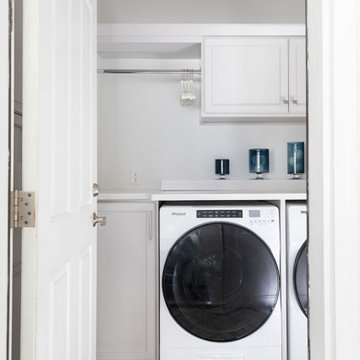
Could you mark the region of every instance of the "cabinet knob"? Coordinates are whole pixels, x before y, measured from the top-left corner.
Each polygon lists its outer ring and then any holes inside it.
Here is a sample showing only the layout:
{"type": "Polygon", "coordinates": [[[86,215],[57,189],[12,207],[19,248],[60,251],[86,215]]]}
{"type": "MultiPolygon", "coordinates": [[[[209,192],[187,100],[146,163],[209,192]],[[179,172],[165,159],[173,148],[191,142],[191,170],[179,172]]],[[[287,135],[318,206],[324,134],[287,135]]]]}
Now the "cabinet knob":
{"type": "Polygon", "coordinates": [[[285,98],[282,99],[283,104],[287,104],[285,105],[289,104],[289,100],[285,98]]]}
{"type": "Polygon", "coordinates": [[[99,225],[104,226],[106,225],[106,217],[101,217],[97,216],[97,215],[94,211],[92,218],[92,223],[94,228],[97,224],[101,224],[99,225]]]}
{"type": "Polygon", "coordinates": [[[298,101],[296,99],[292,99],[292,103],[296,105],[297,103],[298,105],[298,101]]]}

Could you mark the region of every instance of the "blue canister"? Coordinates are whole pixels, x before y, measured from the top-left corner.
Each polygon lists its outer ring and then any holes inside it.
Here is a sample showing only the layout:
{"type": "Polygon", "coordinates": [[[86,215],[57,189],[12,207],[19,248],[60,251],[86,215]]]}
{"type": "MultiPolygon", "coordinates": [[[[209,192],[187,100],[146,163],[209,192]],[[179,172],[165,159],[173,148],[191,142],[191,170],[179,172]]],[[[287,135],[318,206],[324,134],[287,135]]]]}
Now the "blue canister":
{"type": "Polygon", "coordinates": [[[294,179],[295,178],[299,178],[299,174],[303,174],[304,172],[304,142],[290,142],[288,143],[287,144],[287,170],[288,174],[292,174],[294,179]]]}
{"type": "Polygon", "coordinates": [[[270,172],[269,171],[269,149],[260,148],[257,148],[253,149],[249,149],[249,172],[251,173],[255,173],[259,176],[255,177],[258,179],[263,179],[262,174],[270,172]]]}
{"type": "Polygon", "coordinates": [[[215,162],[215,173],[218,175],[220,175],[220,179],[224,179],[226,174],[227,176],[230,172],[230,170],[229,159],[216,159],[215,162]]]}

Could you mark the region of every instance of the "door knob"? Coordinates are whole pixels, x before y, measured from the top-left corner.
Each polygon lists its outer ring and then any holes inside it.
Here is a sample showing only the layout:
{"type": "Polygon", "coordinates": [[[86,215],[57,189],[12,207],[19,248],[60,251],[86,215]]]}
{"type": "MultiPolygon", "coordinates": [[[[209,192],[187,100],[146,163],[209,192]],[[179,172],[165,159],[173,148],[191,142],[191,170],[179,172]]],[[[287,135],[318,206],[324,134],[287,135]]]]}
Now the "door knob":
{"type": "Polygon", "coordinates": [[[92,223],[94,227],[99,223],[101,226],[105,226],[106,224],[106,217],[101,217],[97,216],[97,215],[94,211],[92,218],[92,223]]]}
{"type": "Polygon", "coordinates": [[[99,185],[95,183],[93,185],[93,190],[92,188],[93,192],[93,196],[96,197],[99,195],[100,191],[99,185]]]}

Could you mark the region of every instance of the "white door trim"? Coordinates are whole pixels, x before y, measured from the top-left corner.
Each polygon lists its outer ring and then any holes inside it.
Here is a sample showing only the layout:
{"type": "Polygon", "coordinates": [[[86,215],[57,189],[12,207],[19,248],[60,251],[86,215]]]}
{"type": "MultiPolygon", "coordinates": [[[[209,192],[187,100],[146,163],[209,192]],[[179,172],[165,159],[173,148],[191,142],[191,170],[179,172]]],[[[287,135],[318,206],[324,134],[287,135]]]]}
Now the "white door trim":
{"type": "Polygon", "coordinates": [[[9,11],[9,4],[7,0],[0,0],[0,155],[0,246],[0,360],[5,360],[7,356],[8,300],[8,170],[8,142],[9,110],[9,39],[8,35],[9,23],[8,15],[9,11]]]}
{"type": "Polygon", "coordinates": [[[308,0],[309,64],[309,232],[310,246],[309,250],[310,284],[310,340],[311,358],[317,360],[336,360],[360,358],[360,345],[358,340],[360,336],[360,263],[359,259],[360,249],[360,124],[360,7],[357,0],[308,0]]]}
{"type": "MultiPolygon", "coordinates": [[[[359,61],[353,61],[355,56],[359,56],[359,30],[360,16],[357,0],[318,0],[308,2],[309,48],[309,92],[310,96],[309,109],[309,177],[310,221],[310,269],[311,292],[310,297],[310,331],[312,360],[359,358],[360,352],[358,343],[360,322],[359,309],[351,305],[360,302],[359,276],[360,272],[360,262],[351,261],[358,258],[359,220],[359,186],[356,181],[359,176],[359,145],[360,136],[357,124],[359,120],[359,109],[353,102],[359,98],[359,61]],[[349,161],[346,156],[354,154],[352,169],[348,169],[349,161]],[[341,279],[350,275],[353,281],[351,285],[341,279]],[[346,292],[351,287],[351,296],[346,292]]],[[[7,175],[7,145],[8,91],[7,87],[8,67],[8,49],[7,45],[8,19],[8,1],[0,0],[0,142],[1,146],[0,167],[0,265],[0,360],[6,359],[7,275],[7,175]]]]}

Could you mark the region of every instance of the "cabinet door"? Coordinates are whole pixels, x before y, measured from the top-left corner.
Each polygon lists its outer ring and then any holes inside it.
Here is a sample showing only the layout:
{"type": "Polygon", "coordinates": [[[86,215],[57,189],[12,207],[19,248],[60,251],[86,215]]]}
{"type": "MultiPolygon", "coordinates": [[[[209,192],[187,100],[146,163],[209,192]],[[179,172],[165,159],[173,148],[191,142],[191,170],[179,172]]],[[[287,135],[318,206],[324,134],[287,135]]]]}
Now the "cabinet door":
{"type": "Polygon", "coordinates": [[[305,37],[300,38],[291,38],[289,42],[289,82],[290,104],[290,113],[299,114],[306,114],[306,46],[305,37]]]}
{"type": "Polygon", "coordinates": [[[203,96],[203,116],[214,116],[218,115],[229,116],[248,114],[283,114],[288,112],[288,39],[283,37],[254,37],[233,37],[205,38],[203,44],[203,86],[202,90],[203,96]]]}
{"type": "Polygon", "coordinates": [[[107,217],[107,225],[98,229],[98,269],[97,360],[154,360],[156,356],[157,328],[157,313],[156,258],[157,250],[155,232],[155,205],[151,203],[139,203],[99,202],[98,214],[107,217]]]}

